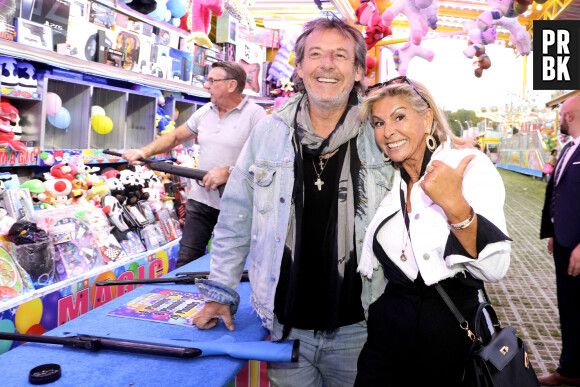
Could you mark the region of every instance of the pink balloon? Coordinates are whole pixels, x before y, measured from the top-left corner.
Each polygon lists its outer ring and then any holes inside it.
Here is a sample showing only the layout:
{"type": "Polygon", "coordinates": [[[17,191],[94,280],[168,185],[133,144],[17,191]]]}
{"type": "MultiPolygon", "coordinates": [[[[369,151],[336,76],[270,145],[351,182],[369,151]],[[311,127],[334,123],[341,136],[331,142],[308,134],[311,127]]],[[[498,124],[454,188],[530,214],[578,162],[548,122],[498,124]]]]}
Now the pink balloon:
{"type": "Polygon", "coordinates": [[[51,116],[57,114],[60,110],[62,107],[62,101],[60,97],[55,93],[51,92],[48,92],[46,98],[46,113],[51,116]]]}

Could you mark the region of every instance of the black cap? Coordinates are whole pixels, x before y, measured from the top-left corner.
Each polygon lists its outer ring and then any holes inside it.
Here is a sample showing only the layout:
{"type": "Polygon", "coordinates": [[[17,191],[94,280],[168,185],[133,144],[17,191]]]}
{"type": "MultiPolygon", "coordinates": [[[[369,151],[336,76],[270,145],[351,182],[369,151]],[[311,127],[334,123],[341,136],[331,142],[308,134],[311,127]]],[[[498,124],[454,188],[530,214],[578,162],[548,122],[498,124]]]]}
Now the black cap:
{"type": "Polygon", "coordinates": [[[60,365],[56,364],[43,364],[32,369],[29,374],[29,382],[36,385],[45,384],[53,382],[57,380],[61,377],[61,369],[60,365]]]}

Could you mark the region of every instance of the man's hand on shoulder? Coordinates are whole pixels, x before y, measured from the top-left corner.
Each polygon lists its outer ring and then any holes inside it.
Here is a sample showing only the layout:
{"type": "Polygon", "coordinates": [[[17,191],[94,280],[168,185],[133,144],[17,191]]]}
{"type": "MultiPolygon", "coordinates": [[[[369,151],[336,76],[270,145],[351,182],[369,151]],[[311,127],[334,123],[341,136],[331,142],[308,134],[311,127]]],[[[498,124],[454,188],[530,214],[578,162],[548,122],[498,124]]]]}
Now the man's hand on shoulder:
{"type": "Polygon", "coordinates": [[[202,309],[193,317],[193,322],[198,329],[210,329],[216,326],[220,318],[222,319],[227,329],[231,331],[235,330],[235,328],[230,311],[230,305],[226,305],[215,302],[207,302],[202,309]]]}

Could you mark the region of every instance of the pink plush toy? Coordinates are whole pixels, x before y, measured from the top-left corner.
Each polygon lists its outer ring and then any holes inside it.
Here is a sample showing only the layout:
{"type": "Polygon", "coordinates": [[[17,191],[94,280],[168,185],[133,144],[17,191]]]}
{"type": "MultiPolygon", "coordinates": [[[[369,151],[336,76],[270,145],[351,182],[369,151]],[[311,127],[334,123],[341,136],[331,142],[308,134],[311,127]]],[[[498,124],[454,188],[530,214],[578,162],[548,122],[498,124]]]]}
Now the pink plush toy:
{"type": "Polygon", "coordinates": [[[217,16],[222,16],[224,11],[223,0],[192,0],[190,12],[181,18],[180,28],[185,30],[191,32],[190,36],[186,39],[189,43],[194,40],[197,45],[211,48],[212,44],[208,36],[211,26],[211,13],[213,13],[217,16]]]}
{"type": "Polygon", "coordinates": [[[355,14],[357,19],[356,24],[366,25],[365,34],[365,42],[367,46],[367,51],[374,47],[377,43],[385,37],[392,34],[391,28],[385,25],[384,25],[375,0],[362,0],[358,8],[356,9],[355,14]]]}
{"type": "Polygon", "coordinates": [[[395,63],[395,67],[399,74],[405,76],[407,72],[408,66],[411,59],[416,56],[420,57],[430,62],[434,59],[434,52],[418,45],[415,45],[409,42],[399,49],[395,50],[393,57],[395,63]]]}
{"type": "Polygon", "coordinates": [[[381,16],[377,13],[372,16],[368,22],[369,24],[365,30],[365,37],[364,39],[367,46],[367,50],[369,50],[375,46],[377,42],[381,41],[383,38],[392,34],[392,28],[384,25],[383,25],[381,16]]]}
{"type": "Polygon", "coordinates": [[[393,21],[398,14],[402,14],[406,16],[409,22],[410,34],[409,41],[416,45],[420,45],[422,38],[427,32],[429,28],[424,19],[420,9],[415,4],[412,0],[395,0],[392,5],[385,10],[382,15],[382,21],[385,26],[391,26],[393,21]]]}
{"type": "Polygon", "coordinates": [[[0,236],[4,236],[8,235],[10,229],[15,222],[15,219],[7,215],[7,211],[3,208],[0,207],[0,236]]]}
{"type": "Polygon", "coordinates": [[[510,18],[504,17],[492,23],[506,29],[511,33],[509,39],[510,41],[521,55],[529,55],[531,48],[531,37],[525,28],[518,22],[517,18],[510,18]]]}
{"type": "Polygon", "coordinates": [[[18,151],[25,149],[25,144],[20,141],[18,141],[22,132],[18,124],[20,120],[19,112],[7,99],[3,98],[0,101],[0,146],[10,148],[18,151]],[[15,132],[19,130],[19,133],[15,132]]]}
{"type": "Polygon", "coordinates": [[[469,40],[474,44],[469,46],[463,51],[464,55],[468,58],[473,58],[477,50],[479,50],[486,45],[494,43],[497,38],[497,32],[495,27],[493,26],[482,32],[478,27],[477,21],[473,20],[463,24],[463,29],[467,32],[469,40]]]}

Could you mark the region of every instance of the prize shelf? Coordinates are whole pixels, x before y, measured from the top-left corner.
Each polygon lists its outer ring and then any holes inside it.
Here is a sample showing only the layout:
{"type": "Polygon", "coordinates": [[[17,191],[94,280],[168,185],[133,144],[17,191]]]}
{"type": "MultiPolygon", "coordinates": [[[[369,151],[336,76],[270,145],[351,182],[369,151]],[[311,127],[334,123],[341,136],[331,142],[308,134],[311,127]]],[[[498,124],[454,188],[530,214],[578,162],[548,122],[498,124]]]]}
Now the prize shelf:
{"type": "Polygon", "coordinates": [[[2,40],[0,46],[0,55],[4,55],[20,59],[46,63],[50,65],[68,70],[124,81],[128,81],[133,83],[169,91],[180,92],[204,98],[209,98],[209,94],[205,89],[174,81],[160,78],[150,75],[142,74],[97,62],[91,62],[45,50],[10,41],[2,40]]]}

